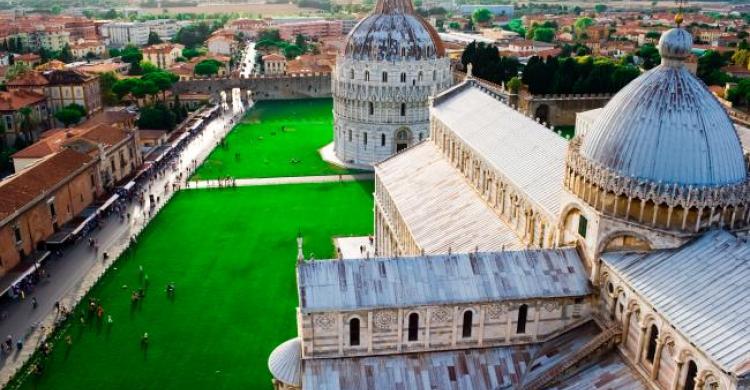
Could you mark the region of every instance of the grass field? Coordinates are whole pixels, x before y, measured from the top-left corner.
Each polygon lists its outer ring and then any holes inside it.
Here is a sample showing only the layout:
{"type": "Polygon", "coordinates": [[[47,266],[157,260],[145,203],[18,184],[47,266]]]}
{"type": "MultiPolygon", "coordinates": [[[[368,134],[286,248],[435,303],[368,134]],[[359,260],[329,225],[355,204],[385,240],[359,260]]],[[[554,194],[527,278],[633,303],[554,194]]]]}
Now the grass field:
{"type": "Polygon", "coordinates": [[[56,334],[52,355],[43,361],[44,373],[16,379],[13,387],[55,389],[267,389],[271,387],[267,364],[269,353],[280,343],[296,335],[295,309],[297,305],[294,270],[296,254],[296,234],[300,229],[305,239],[304,252],[319,259],[333,257],[332,236],[372,234],[372,182],[337,183],[252,187],[217,190],[188,190],[178,193],[139,237],[138,243],[121,257],[88,295],[101,300],[106,314],[114,317],[112,326],[94,316],[81,326],[78,316],[87,309],[77,307],[74,319],[56,334]],[[146,274],[149,280],[145,298],[135,306],[131,302],[131,292],[143,285],[146,274]],[[172,281],[176,286],[175,298],[169,299],[164,288],[172,281]],[[149,334],[148,348],[142,348],[140,340],[145,331],[149,334]],[[67,334],[73,338],[69,348],[65,341],[67,334]]]}
{"type": "Polygon", "coordinates": [[[307,100],[261,101],[252,108],[241,124],[237,125],[226,138],[225,145],[216,147],[205,162],[199,167],[192,180],[211,179],[228,176],[243,178],[329,175],[351,172],[324,162],[317,151],[333,141],[332,99],[309,99],[307,100]]]}

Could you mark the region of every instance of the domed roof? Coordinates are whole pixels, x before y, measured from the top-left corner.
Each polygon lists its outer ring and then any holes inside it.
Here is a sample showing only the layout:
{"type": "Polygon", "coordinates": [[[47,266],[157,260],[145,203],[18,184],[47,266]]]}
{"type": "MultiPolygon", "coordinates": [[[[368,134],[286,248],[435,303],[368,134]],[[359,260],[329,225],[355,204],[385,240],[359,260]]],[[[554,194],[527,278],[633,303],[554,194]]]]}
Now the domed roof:
{"type": "Polygon", "coordinates": [[[611,99],[582,140],[581,153],[587,160],[613,171],[618,175],[658,183],[703,186],[720,186],[745,182],[747,175],[743,152],[736,130],[724,109],[703,83],[687,70],[683,62],[689,53],[692,45],[692,39],[689,33],[679,27],[663,33],[659,43],[659,51],[663,58],[661,64],[631,82],[611,99]]]}
{"type": "Polygon", "coordinates": [[[373,12],[357,24],[348,35],[344,51],[345,56],[360,60],[388,61],[405,60],[419,60],[443,57],[445,53],[443,44],[436,30],[414,11],[411,0],[379,0],[373,12]]]}
{"type": "Polygon", "coordinates": [[[269,357],[268,366],[271,373],[274,378],[288,385],[301,386],[301,343],[299,337],[284,342],[274,349],[269,357]]]}

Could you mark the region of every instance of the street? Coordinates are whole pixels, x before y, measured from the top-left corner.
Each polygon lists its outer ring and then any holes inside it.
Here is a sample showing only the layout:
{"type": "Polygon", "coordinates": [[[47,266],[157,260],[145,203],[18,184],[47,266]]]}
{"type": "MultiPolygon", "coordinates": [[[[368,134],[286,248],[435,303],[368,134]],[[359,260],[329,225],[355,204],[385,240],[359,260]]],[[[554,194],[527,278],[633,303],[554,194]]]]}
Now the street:
{"type": "Polygon", "coordinates": [[[115,212],[105,220],[104,227],[90,235],[98,240],[100,247],[98,254],[89,246],[87,240],[81,240],[66,249],[61,257],[51,257],[44,266],[50,277],[40,282],[32,293],[27,295],[24,300],[16,300],[4,299],[0,305],[0,312],[5,314],[0,322],[0,333],[4,338],[11,334],[14,341],[23,336],[25,345],[21,351],[14,350],[10,355],[3,355],[0,370],[0,387],[4,386],[29,357],[42,338],[41,327],[51,328],[56,315],[54,304],[58,301],[70,310],[121,253],[127,248],[130,238],[138,235],[163,205],[167,203],[173,193],[171,183],[177,183],[177,174],[188,172],[182,179],[187,180],[190,174],[208,155],[220,139],[233,128],[229,123],[234,117],[242,117],[242,108],[235,105],[232,112],[214,119],[203,130],[183,151],[175,161],[178,169],[165,168],[163,175],[157,175],[143,187],[146,194],[152,194],[162,200],[156,206],[156,211],[149,216],[150,203],[147,195],[142,209],[136,200],[130,204],[126,212],[130,214],[130,219],[121,223],[115,212]],[[110,259],[105,262],[101,260],[101,252],[108,252],[110,259]],[[32,308],[32,298],[36,298],[39,307],[32,308]],[[191,166],[192,160],[196,160],[195,166],[191,166]]]}

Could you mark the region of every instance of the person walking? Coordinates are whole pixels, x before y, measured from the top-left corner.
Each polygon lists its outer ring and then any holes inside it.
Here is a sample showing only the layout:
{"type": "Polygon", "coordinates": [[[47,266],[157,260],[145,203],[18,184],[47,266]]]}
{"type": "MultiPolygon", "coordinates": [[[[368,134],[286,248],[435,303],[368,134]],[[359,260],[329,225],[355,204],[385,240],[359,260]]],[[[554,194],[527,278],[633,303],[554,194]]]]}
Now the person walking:
{"type": "Polygon", "coordinates": [[[38,307],[38,302],[36,298],[37,297],[32,297],[32,308],[35,309],[38,307]]]}

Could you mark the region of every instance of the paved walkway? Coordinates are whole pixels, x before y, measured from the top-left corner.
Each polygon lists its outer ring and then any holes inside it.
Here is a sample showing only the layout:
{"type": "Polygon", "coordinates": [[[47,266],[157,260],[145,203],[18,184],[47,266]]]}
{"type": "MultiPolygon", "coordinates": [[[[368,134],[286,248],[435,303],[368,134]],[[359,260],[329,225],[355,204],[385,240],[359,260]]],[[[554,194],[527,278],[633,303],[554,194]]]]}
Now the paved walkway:
{"type": "MultiPolygon", "coordinates": [[[[77,244],[66,249],[62,257],[48,260],[45,267],[51,277],[37,286],[32,294],[27,295],[26,300],[16,301],[4,298],[0,304],[0,311],[7,313],[7,317],[0,322],[0,334],[3,340],[8,335],[13,335],[14,341],[24,336],[24,347],[19,351],[15,351],[9,356],[3,356],[0,369],[0,388],[5,387],[9,381],[28,359],[45,336],[52,329],[56,315],[53,304],[57,301],[71,310],[75,305],[104,273],[113,261],[104,262],[88,245],[87,240],[80,240],[77,244]],[[40,305],[34,310],[31,304],[31,297],[35,297],[40,305]]],[[[161,199],[151,217],[144,210],[148,210],[150,206],[147,196],[143,210],[136,201],[128,209],[132,219],[123,223],[119,223],[119,218],[115,215],[106,220],[103,228],[91,234],[101,244],[99,253],[107,252],[111,259],[115,259],[128,247],[130,237],[138,234],[168,201],[173,194],[170,183],[176,183],[176,176],[180,171],[189,173],[182,176],[187,178],[195,167],[189,166],[191,161],[195,159],[198,167],[223,136],[233,128],[228,123],[232,118],[231,114],[214,119],[181,153],[181,163],[176,171],[167,169],[164,174],[154,178],[150,184],[151,189],[147,192],[161,199]]],[[[241,115],[241,111],[235,107],[235,115],[241,115]]]]}
{"type": "Polygon", "coordinates": [[[283,177],[261,178],[235,179],[234,181],[216,179],[208,180],[192,181],[188,182],[186,189],[198,189],[213,188],[252,186],[292,184],[318,183],[337,182],[345,182],[363,180],[371,180],[375,177],[373,173],[364,173],[362,174],[330,175],[316,176],[283,177]]]}

